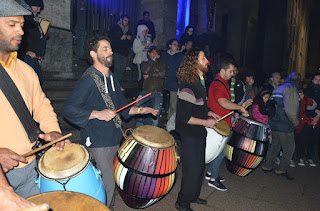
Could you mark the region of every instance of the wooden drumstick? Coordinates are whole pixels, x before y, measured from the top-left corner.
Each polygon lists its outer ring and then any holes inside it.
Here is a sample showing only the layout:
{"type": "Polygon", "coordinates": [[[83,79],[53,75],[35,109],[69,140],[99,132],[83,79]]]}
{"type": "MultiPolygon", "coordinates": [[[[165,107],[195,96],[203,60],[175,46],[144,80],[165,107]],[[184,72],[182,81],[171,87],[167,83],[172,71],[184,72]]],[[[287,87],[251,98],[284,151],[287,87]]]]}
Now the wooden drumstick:
{"type": "Polygon", "coordinates": [[[39,205],[32,207],[20,210],[21,211],[48,211],[50,208],[49,204],[44,203],[44,204],[39,205]]]}
{"type": "Polygon", "coordinates": [[[35,153],[47,147],[52,145],[65,139],[71,136],[73,134],[71,133],[68,134],[54,141],[52,141],[38,148],[27,153],[23,155],[22,156],[26,158],[27,157],[34,154],[35,153]]]}
{"type": "Polygon", "coordinates": [[[229,113],[217,120],[218,122],[222,120],[232,114],[234,111],[233,111],[229,113]]]}

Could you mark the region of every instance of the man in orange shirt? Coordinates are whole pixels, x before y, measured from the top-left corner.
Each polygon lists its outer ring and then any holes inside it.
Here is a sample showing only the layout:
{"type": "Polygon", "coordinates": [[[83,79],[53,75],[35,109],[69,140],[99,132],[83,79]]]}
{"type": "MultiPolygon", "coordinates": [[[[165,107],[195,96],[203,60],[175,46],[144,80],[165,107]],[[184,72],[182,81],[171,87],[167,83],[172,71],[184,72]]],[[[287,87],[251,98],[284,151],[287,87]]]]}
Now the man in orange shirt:
{"type": "MultiPolygon", "coordinates": [[[[17,51],[21,42],[23,33],[22,27],[24,22],[23,15],[30,15],[30,12],[26,10],[13,0],[0,1],[0,63],[4,69],[12,80],[20,93],[30,113],[35,121],[39,123],[40,129],[45,133],[38,136],[46,141],[52,141],[62,137],[56,114],[54,112],[49,100],[45,96],[40,86],[37,76],[32,68],[21,60],[17,59],[17,51]]],[[[34,156],[25,158],[21,155],[31,151],[34,143],[31,143],[25,130],[20,120],[2,90],[0,90],[0,131],[1,135],[0,144],[0,164],[2,168],[0,172],[0,210],[15,210],[31,206],[32,204],[21,197],[27,197],[38,193],[39,191],[34,182],[37,176],[35,169],[36,162],[34,156]],[[6,174],[4,178],[2,171],[6,174]]],[[[63,150],[64,142],[57,144],[57,150],[63,150]]],[[[65,140],[70,144],[70,140],[65,140]]]]}

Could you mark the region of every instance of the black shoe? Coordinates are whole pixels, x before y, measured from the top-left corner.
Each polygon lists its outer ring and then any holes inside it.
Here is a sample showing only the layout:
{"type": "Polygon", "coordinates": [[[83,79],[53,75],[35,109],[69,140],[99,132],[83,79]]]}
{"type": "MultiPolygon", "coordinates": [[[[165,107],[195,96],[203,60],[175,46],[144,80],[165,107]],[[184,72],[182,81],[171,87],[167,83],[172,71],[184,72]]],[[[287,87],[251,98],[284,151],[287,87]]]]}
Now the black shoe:
{"type": "Polygon", "coordinates": [[[223,191],[227,191],[227,188],[218,180],[209,180],[208,185],[217,189],[218,190],[223,191]]]}
{"type": "Polygon", "coordinates": [[[274,169],[273,168],[269,169],[262,166],[262,171],[265,173],[274,173],[274,169]]]}
{"type": "Polygon", "coordinates": [[[288,175],[287,171],[286,173],[281,173],[277,174],[276,172],[276,174],[279,178],[289,180],[293,180],[294,178],[289,175],[288,175]]]}
{"type": "Polygon", "coordinates": [[[200,204],[205,205],[207,204],[207,200],[199,198],[197,198],[197,199],[191,202],[192,203],[200,204]]]}
{"type": "Polygon", "coordinates": [[[225,179],[219,176],[217,176],[219,177],[215,179],[221,181],[219,182],[224,182],[225,180],[225,179]]]}
{"type": "MultiPolygon", "coordinates": [[[[207,172],[206,173],[205,178],[206,180],[210,180],[211,178],[211,173],[207,172]]],[[[225,181],[225,179],[219,176],[217,176],[219,177],[215,179],[218,180],[221,182],[225,181]]]]}
{"type": "Polygon", "coordinates": [[[194,211],[189,207],[191,206],[187,207],[184,207],[180,206],[178,202],[175,203],[175,208],[180,211],[194,211]]]}

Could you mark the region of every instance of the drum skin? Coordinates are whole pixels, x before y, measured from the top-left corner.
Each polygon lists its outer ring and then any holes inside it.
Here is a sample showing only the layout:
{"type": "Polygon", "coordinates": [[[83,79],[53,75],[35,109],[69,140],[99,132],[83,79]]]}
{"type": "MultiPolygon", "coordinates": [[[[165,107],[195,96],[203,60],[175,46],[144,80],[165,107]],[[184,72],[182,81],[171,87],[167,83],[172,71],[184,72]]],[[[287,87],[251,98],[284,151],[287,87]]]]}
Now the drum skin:
{"type": "Polygon", "coordinates": [[[104,204],[97,200],[87,195],[79,193],[67,191],[53,191],[51,192],[43,193],[32,196],[27,198],[27,200],[35,204],[41,204],[46,203],[50,205],[50,210],[55,211],[66,211],[64,210],[73,211],[93,211],[91,210],[100,211],[109,211],[108,206],[107,208],[104,204]]]}
{"type": "Polygon", "coordinates": [[[239,121],[234,125],[233,130],[233,134],[229,141],[227,145],[226,152],[226,164],[227,168],[230,172],[239,176],[246,176],[251,172],[258,167],[267,153],[269,142],[269,137],[268,139],[270,129],[269,126],[264,124],[244,117],[240,117],[239,121]]]}
{"type": "MultiPolygon", "coordinates": [[[[94,167],[90,161],[90,156],[85,156],[88,160],[84,161],[82,158],[81,160],[86,163],[74,163],[75,166],[71,168],[72,170],[65,168],[64,163],[61,159],[70,159],[70,157],[77,157],[78,153],[81,158],[82,154],[82,149],[85,154],[89,154],[86,149],[82,146],[77,144],[73,144],[73,146],[65,145],[65,151],[58,151],[54,148],[49,149],[40,159],[37,165],[37,169],[39,173],[39,176],[36,181],[39,187],[40,193],[43,193],[53,191],[71,191],[85,194],[90,196],[96,199],[105,204],[106,202],[106,195],[105,188],[100,176],[101,172],[94,167]],[[81,167],[76,173],[77,166],[81,167]],[[51,166],[46,166],[47,163],[51,163],[51,166]],[[56,160],[56,166],[53,166],[53,164],[56,160]],[[59,172],[56,170],[58,169],[62,170],[59,172]],[[61,178],[57,178],[58,174],[61,178]]],[[[65,165],[70,168],[70,163],[65,165]]]]}
{"type": "Polygon", "coordinates": [[[177,165],[177,156],[173,137],[163,129],[152,126],[141,126],[134,131],[132,136],[128,137],[118,150],[118,153],[114,160],[114,175],[118,190],[119,193],[126,205],[133,208],[145,208],[155,203],[165,196],[172,188],[175,182],[177,165]],[[152,141],[155,138],[164,139],[164,144],[156,143],[152,141]]]}

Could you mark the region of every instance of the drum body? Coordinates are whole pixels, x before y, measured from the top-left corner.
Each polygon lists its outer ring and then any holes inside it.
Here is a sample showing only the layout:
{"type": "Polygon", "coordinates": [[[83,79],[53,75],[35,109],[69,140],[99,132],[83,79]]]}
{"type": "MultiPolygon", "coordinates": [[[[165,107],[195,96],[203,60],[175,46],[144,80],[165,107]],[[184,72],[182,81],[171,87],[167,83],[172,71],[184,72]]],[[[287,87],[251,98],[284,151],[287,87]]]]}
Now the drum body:
{"type": "Polygon", "coordinates": [[[71,191],[85,194],[95,198],[105,204],[106,202],[106,195],[105,188],[100,176],[101,172],[94,167],[90,161],[90,155],[83,145],[73,144],[73,146],[65,145],[64,151],[57,151],[54,147],[48,150],[40,159],[37,165],[37,169],[39,173],[39,177],[36,181],[41,193],[52,191],[71,191]]]}
{"type": "Polygon", "coordinates": [[[172,188],[176,179],[177,159],[176,150],[174,144],[174,138],[166,131],[160,128],[152,126],[141,126],[134,130],[131,136],[126,139],[119,149],[117,155],[114,160],[114,175],[119,193],[126,205],[132,208],[145,208],[155,203],[165,196],[172,188]]]}
{"type": "Polygon", "coordinates": [[[226,144],[228,139],[228,135],[230,134],[230,128],[228,124],[224,121],[220,121],[217,125],[217,126],[212,129],[213,128],[206,128],[207,132],[206,143],[205,164],[209,163],[215,159],[223,150],[226,144]]]}
{"type": "Polygon", "coordinates": [[[43,193],[32,196],[27,198],[28,201],[30,201],[35,204],[41,204],[46,203],[50,205],[50,210],[55,211],[63,210],[74,211],[90,211],[94,210],[105,211],[109,211],[108,207],[99,201],[87,195],[79,193],[67,191],[53,191],[51,192],[43,193]]]}
{"type": "Polygon", "coordinates": [[[258,166],[266,155],[268,149],[269,141],[269,137],[270,127],[267,125],[244,117],[240,117],[239,121],[234,125],[233,130],[233,134],[229,141],[227,145],[226,160],[227,169],[231,172],[239,176],[246,176],[256,168],[259,167],[258,166]]]}

